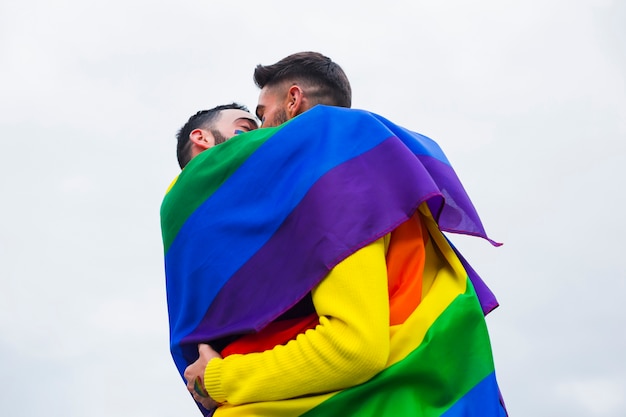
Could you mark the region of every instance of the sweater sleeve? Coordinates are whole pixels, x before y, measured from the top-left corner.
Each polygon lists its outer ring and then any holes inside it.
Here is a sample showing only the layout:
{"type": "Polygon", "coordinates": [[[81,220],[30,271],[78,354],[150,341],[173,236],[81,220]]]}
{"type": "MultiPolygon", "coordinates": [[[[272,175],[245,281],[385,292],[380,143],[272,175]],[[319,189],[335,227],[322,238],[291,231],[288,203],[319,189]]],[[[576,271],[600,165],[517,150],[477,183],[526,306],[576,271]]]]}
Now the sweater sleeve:
{"type": "Polygon", "coordinates": [[[285,399],[310,394],[333,391],[356,385],[367,381],[385,367],[389,354],[389,305],[385,256],[389,234],[354,253],[336,266],[312,292],[313,303],[320,318],[320,325],[299,335],[286,344],[264,352],[230,356],[225,359],[212,359],[205,369],[205,386],[210,396],[218,402],[234,404],[285,399]]]}

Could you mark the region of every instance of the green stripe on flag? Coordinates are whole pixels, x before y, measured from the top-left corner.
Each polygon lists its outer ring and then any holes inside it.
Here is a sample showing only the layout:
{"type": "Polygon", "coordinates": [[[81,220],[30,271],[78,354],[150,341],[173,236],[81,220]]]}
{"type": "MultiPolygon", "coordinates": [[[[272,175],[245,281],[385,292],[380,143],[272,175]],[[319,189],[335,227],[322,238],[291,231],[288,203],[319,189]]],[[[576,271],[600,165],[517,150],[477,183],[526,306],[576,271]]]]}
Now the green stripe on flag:
{"type": "Polygon", "coordinates": [[[365,416],[413,416],[434,417],[442,414],[488,375],[494,371],[494,367],[488,334],[483,314],[473,288],[468,279],[467,291],[455,299],[432,325],[421,344],[403,360],[386,369],[369,381],[361,385],[342,391],[303,415],[307,417],[346,416],[352,415],[365,416]]]}
{"type": "Polygon", "coordinates": [[[161,220],[164,248],[164,252],[166,253],[183,225],[190,215],[205,201],[263,144],[281,128],[280,126],[275,128],[265,128],[241,134],[222,144],[202,152],[191,161],[180,174],[176,183],[165,197],[161,207],[161,220]]]}

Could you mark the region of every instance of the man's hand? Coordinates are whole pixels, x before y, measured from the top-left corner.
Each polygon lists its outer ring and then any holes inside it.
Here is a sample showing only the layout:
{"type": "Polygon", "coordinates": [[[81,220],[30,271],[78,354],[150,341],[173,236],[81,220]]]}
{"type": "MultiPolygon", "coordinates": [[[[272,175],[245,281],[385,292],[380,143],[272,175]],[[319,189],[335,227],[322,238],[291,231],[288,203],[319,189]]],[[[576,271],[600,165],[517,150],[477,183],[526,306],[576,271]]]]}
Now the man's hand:
{"type": "Polygon", "coordinates": [[[185,369],[184,376],[187,382],[187,386],[188,390],[192,395],[195,400],[208,410],[212,410],[218,407],[219,404],[212,399],[207,392],[204,385],[204,375],[206,367],[209,361],[214,358],[221,358],[221,356],[207,344],[199,344],[198,348],[199,352],[199,359],[185,369]]]}

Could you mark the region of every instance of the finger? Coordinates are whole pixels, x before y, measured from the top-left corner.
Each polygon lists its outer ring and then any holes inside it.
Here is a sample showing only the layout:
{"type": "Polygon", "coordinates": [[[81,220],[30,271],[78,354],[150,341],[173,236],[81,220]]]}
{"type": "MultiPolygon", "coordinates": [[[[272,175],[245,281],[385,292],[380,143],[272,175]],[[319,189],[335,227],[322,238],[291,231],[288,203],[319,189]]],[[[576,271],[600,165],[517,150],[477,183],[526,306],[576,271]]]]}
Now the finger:
{"type": "Polygon", "coordinates": [[[217,408],[218,404],[213,401],[208,399],[203,399],[205,400],[201,402],[202,406],[208,410],[214,410],[217,408]]]}
{"type": "Polygon", "coordinates": [[[216,408],[217,408],[218,404],[212,399],[209,397],[205,398],[200,398],[198,402],[203,405],[206,409],[210,410],[216,408]]]}
{"type": "Polygon", "coordinates": [[[194,378],[193,377],[192,368],[190,364],[185,370],[183,374],[184,377],[186,382],[189,383],[190,380],[194,378]]]}

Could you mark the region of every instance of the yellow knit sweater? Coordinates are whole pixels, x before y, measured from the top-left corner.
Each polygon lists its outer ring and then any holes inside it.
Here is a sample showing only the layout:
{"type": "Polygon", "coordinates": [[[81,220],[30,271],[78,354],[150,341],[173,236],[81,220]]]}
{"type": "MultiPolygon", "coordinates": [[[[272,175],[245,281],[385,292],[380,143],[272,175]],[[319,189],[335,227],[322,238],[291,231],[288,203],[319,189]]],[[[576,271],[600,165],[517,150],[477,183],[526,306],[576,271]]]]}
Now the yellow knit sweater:
{"type": "Polygon", "coordinates": [[[313,303],[321,323],[315,328],[307,331],[285,345],[260,353],[238,354],[222,359],[211,359],[205,370],[205,386],[211,397],[221,403],[239,404],[292,398],[304,395],[338,390],[367,381],[385,367],[389,354],[389,305],[385,256],[389,242],[389,234],[356,252],[337,265],[329,274],[312,292],[313,303]]]}

